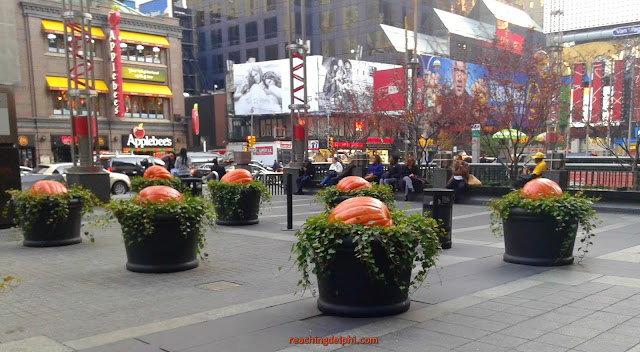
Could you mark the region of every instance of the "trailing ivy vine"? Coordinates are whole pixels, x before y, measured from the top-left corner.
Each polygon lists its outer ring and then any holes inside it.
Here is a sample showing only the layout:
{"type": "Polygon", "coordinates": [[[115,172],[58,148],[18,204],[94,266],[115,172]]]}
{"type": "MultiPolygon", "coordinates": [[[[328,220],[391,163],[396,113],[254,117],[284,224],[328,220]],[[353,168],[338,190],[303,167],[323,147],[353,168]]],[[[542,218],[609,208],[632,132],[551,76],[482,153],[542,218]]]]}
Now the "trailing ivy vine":
{"type": "Polygon", "coordinates": [[[80,201],[82,209],[81,210],[82,215],[92,213],[94,208],[101,204],[92,192],[84,189],[80,186],[73,185],[68,188],[68,193],[52,194],[33,194],[28,191],[12,190],[7,191],[11,196],[11,202],[7,204],[4,210],[5,214],[11,214],[15,222],[20,228],[23,235],[32,229],[39,221],[43,220],[49,225],[54,225],[69,216],[69,203],[72,199],[76,199],[80,201]]]}
{"type": "Polygon", "coordinates": [[[402,291],[410,286],[417,290],[418,285],[424,281],[430,268],[434,268],[439,246],[439,238],[444,232],[433,219],[425,217],[418,213],[407,215],[401,210],[395,209],[390,212],[395,225],[390,227],[370,226],[348,224],[327,221],[328,212],[307,219],[302,229],[295,234],[298,240],[291,248],[291,256],[302,276],[297,285],[305,290],[309,288],[315,294],[311,286],[310,275],[326,276],[330,274],[329,265],[333,262],[337,248],[343,243],[344,239],[349,238],[356,244],[354,254],[366,267],[371,278],[397,285],[402,291]],[[392,277],[386,277],[374,259],[372,248],[374,242],[379,243],[392,264],[390,268],[392,277]],[[416,268],[418,266],[418,270],[409,283],[403,283],[398,280],[401,273],[416,268]]]}
{"type": "Polygon", "coordinates": [[[144,202],[139,204],[131,200],[113,200],[107,205],[107,209],[120,223],[124,240],[126,246],[142,241],[148,237],[153,236],[155,229],[154,222],[156,215],[173,215],[177,217],[179,224],[179,235],[186,238],[190,235],[195,235],[197,240],[197,253],[201,259],[206,260],[208,254],[204,252],[206,242],[205,233],[206,227],[214,228],[215,224],[215,214],[210,204],[206,203],[201,197],[194,197],[184,193],[181,204],[174,200],[156,203],[144,202]]]}
{"type": "Polygon", "coordinates": [[[327,209],[331,209],[337,205],[337,200],[339,197],[350,196],[366,196],[375,198],[381,200],[390,209],[395,208],[395,205],[393,191],[393,187],[389,185],[383,185],[373,184],[371,189],[362,189],[351,191],[341,191],[337,190],[336,186],[330,186],[318,192],[315,196],[315,201],[323,203],[327,209]]]}

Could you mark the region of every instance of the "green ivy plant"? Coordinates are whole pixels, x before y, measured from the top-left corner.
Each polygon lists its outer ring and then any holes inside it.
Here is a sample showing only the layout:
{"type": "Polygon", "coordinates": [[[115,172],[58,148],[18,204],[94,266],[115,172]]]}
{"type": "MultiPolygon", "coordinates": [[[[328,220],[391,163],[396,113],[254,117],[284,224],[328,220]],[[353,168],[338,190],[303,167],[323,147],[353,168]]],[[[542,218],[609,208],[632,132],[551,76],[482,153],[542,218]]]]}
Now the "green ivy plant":
{"type": "Polygon", "coordinates": [[[247,184],[226,183],[213,180],[207,183],[209,194],[214,207],[222,208],[225,211],[217,216],[222,220],[229,220],[232,214],[237,214],[241,217],[244,215],[240,205],[243,200],[243,195],[249,192],[255,192],[259,194],[260,198],[260,208],[262,212],[263,206],[271,200],[271,194],[267,187],[261,182],[257,181],[253,181],[247,184]]]}
{"type": "Polygon", "coordinates": [[[397,285],[402,291],[408,287],[399,282],[399,275],[404,271],[418,267],[419,269],[408,285],[416,289],[425,279],[430,268],[434,268],[439,246],[439,237],[445,233],[432,218],[425,217],[418,213],[407,215],[401,210],[395,209],[390,212],[395,225],[388,227],[356,225],[328,221],[329,212],[308,218],[302,229],[295,234],[298,240],[291,248],[291,256],[302,276],[297,285],[305,290],[309,288],[315,295],[315,290],[311,288],[310,275],[313,274],[326,276],[330,274],[329,265],[334,259],[337,247],[342,243],[345,238],[351,238],[356,245],[354,254],[367,268],[370,278],[397,285]],[[393,277],[385,277],[373,258],[372,245],[374,241],[378,240],[393,266],[393,277]]]}
{"type": "Polygon", "coordinates": [[[592,204],[600,199],[583,196],[583,192],[577,192],[574,196],[565,191],[561,196],[547,196],[536,199],[526,198],[520,190],[514,190],[501,198],[490,203],[491,212],[491,228],[493,233],[497,235],[503,235],[503,221],[507,219],[512,208],[522,208],[534,213],[552,215],[556,220],[558,225],[556,230],[575,234],[563,244],[561,254],[565,251],[573,240],[575,235],[580,241],[581,245],[577,250],[581,260],[588,252],[588,247],[593,244],[592,240],[595,235],[592,230],[600,223],[595,214],[592,204]],[[579,225],[581,232],[574,231],[579,225]]]}
{"type": "Polygon", "coordinates": [[[168,186],[182,192],[184,191],[184,187],[181,179],[177,177],[174,177],[170,179],[147,179],[141,176],[131,177],[131,185],[132,191],[137,192],[149,186],[157,186],[159,185],[168,186]]]}
{"type": "Polygon", "coordinates": [[[375,198],[381,200],[390,209],[395,208],[395,205],[393,191],[393,187],[389,185],[383,185],[373,184],[371,189],[362,189],[351,191],[338,191],[336,186],[330,186],[318,192],[315,196],[315,201],[324,204],[327,210],[331,209],[336,206],[338,197],[349,196],[366,196],[375,198]]]}
{"type": "MultiPolygon", "coordinates": [[[[72,199],[77,199],[81,202],[82,210],[82,215],[93,213],[94,207],[101,204],[92,192],[84,189],[80,186],[73,185],[68,188],[68,192],[53,195],[47,194],[33,194],[28,191],[12,190],[6,191],[11,195],[12,213],[14,221],[20,228],[23,234],[31,230],[44,213],[46,214],[46,223],[52,225],[68,217],[69,211],[69,201],[72,199]]],[[[10,213],[9,203],[5,209],[6,214],[10,213]]],[[[89,236],[93,243],[93,236],[89,236]]]]}
{"type": "Polygon", "coordinates": [[[153,222],[157,214],[176,215],[179,222],[179,235],[186,237],[194,232],[197,239],[197,253],[201,259],[205,260],[209,255],[203,251],[206,244],[205,231],[206,227],[214,228],[215,224],[215,213],[212,207],[200,197],[194,197],[184,193],[181,204],[174,200],[156,203],[144,202],[139,204],[131,199],[121,199],[113,200],[105,206],[112,217],[107,215],[107,219],[114,218],[120,223],[124,240],[126,246],[139,242],[153,235],[155,230],[153,222]]]}

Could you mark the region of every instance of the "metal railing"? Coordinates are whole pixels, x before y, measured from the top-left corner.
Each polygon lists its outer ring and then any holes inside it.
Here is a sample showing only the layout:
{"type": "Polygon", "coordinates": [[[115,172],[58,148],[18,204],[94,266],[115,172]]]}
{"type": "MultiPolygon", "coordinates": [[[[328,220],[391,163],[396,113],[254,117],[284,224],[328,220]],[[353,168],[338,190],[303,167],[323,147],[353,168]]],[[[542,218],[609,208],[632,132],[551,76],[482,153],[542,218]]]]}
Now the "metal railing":
{"type": "Polygon", "coordinates": [[[258,174],[254,175],[254,180],[262,182],[269,190],[272,195],[285,195],[284,180],[284,174],[280,173],[278,174],[258,174]]]}

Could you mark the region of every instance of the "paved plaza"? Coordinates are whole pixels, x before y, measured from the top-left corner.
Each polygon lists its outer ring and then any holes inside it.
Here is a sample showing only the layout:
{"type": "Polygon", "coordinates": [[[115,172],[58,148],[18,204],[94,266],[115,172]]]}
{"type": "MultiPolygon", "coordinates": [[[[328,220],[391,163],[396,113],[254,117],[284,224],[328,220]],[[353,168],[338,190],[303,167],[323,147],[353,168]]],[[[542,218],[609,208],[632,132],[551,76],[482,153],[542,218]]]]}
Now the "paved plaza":
{"type": "MultiPolygon", "coordinates": [[[[299,275],[289,259],[290,249],[295,240],[294,231],[286,231],[286,198],[278,195],[260,217],[260,225],[237,227],[219,227],[207,233],[207,251],[211,258],[194,270],[169,274],[141,274],[125,270],[126,256],[119,226],[115,223],[104,229],[95,229],[95,242],[55,248],[28,248],[23,246],[17,229],[0,230],[0,273],[22,278],[21,286],[0,294],[0,352],[31,351],[40,352],[92,351],[119,352],[298,351],[459,351],[529,351],[640,352],[640,216],[609,204],[606,212],[598,212],[602,223],[596,230],[595,244],[582,262],[566,267],[535,267],[505,263],[502,259],[503,241],[490,232],[488,207],[484,205],[454,205],[453,248],[440,253],[437,270],[430,271],[427,281],[413,293],[411,311],[393,317],[356,319],[327,316],[317,311],[315,298],[308,292],[302,294],[296,286],[299,275]],[[291,338],[335,336],[378,339],[377,344],[293,344],[291,338]]],[[[307,217],[322,210],[309,196],[296,196],[294,200],[294,228],[299,228],[307,217]]],[[[422,211],[419,203],[396,202],[399,207],[409,206],[408,211],[422,211]]]]}

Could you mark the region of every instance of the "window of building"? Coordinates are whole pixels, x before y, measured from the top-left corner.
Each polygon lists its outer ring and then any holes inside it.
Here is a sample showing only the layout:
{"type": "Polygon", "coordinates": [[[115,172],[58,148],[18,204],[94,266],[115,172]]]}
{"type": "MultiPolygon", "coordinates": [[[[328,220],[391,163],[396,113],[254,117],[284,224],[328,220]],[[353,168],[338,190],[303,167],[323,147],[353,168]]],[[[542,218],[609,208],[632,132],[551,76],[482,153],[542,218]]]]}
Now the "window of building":
{"type": "Polygon", "coordinates": [[[251,127],[249,122],[244,118],[232,118],[231,121],[230,139],[243,139],[251,133],[251,127]]]}
{"type": "Polygon", "coordinates": [[[125,113],[125,117],[137,118],[141,118],[164,119],[164,108],[165,98],[148,97],[125,95],[124,99],[125,113]]]}
{"type": "Polygon", "coordinates": [[[203,32],[198,32],[197,38],[198,44],[197,42],[198,50],[198,51],[202,52],[206,50],[205,35],[205,33],[203,32]]]}
{"type": "Polygon", "coordinates": [[[237,19],[238,17],[238,11],[237,0],[226,0],[226,14],[229,20],[237,19]]]}
{"type": "Polygon", "coordinates": [[[335,22],[333,13],[330,9],[326,11],[322,11],[320,14],[320,29],[322,33],[330,33],[334,31],[335,22]]]}
{"type": "Polygon", "coordinates": [[[210,10],[209,14],[209,18],[210,24],[213,24],[221,22],[222,18],[222,13],[220,4],[212,4],[210,10]]]}
{"type": "Polygon", "coordinates": [[[358,42],[357,37],[353,36],[348,36],[350,37],[343,37],[342,40],[342,54],[350,54],[352,50],[356,50],[357,48],[358,42]]]}
{"type": "Polygon", "coordinates": [[[246,42],[254,42],[258,40],[258,26],[256,21],[255,21],[245,24],[245,30],[246,42]]]}
{"type": "Polygon", "coordinates": [[[382,7],[380,13],[381,24],[393,25],[393,20],[395,12],[394,7],[389,3],[385,1],[385,2],[382,3],[382,7]]]}
{"type": "Polygon", "coordinates": [[[234,52],[229,52],[228,56],[229,58],[229,60],[231,60],[235,63],[241,63],[241,55],[240,51],[232,51],[234,52]]]}
{"type": "Polygon", "coordinates": [[[274,127],[274,137],[277,138],[285,138],[286,136],[286,127],[285,123],[283,119],[275,119],[273,123],[274,127]]]}
{"type": "MultiPolygon", "coordinates": [[[[52,100],[53,106],[53,115],[70,115],[70,103],[66,93],[66,91],[51,91],[50,96],[52,100]]],[[[87,115],[87,100],[84,99],[80,99],[80,108],[73,112],[76,115],[87,115]]],[[[95,101],[94,110],[99,117],[100,115],[100,106],[99,102],[100,98],[93,100],[95,101]]]]}
{"type": "Polygon", "coordinates": [[[260,137],[273,137],[273,134],[272,119],[261,119],[260,122],[260,137]]]}
{"type": "Polygon", "coordinates": [[[229,45],[238,45],[240,42],[240,38],[239,25],[235,25],[228,28],[228,41],[229,45]]]}
{"type": "MultiPolygon", "coordinates": [[[[163,62],[163,53],[165,49],[150,45],[134,44],[120,42],[121,52],[121,59],[127,61],[133,61],[149,63],[162,64],[163,62]]],[[[200,33],[198,33],[199,37],[199,46],[200,44],[200,33]]],[[[204,41],[204,35],[202,32],[202,40],[204,41]]]]}
{"type": "MultiPolygon", "coordinates": [[[[57,53],[64,54],[64,44],[63,35],[61,34],[47,33],[46,35],[48,47],[47,51],[53,53],[57,53]]],[[[90,49],[93,53],[94,57],[97,56],[96,51],[96,44],[94,39],[91,39],[90,49]]],[[[82,54],[82,50],[80,50],[79,53],[82,54]]],[[[81,45],[78,42],[77,45],[81,45]]]]}
{"type": "Polygon", "coordinates": [[[375,31],[377,32],[372,32],[368,33],[367,38],[367,49],[368,53],[372,56],[381,53],[386,53],[393,52],[394,49],[391,43],[388,39],[384,32],[380,31],[375,31]]]}
{"type": "Polygon", "coordinates": [[[279,57],[278,53],[279,47],[278,49],[278,44],[273,45],[265,46],[265,59],[266,61],[273,60],[277,60],[279,57]]]}
{"type": "Polygon", "coordinates": [[[277,31],[278,33],[277,24],[277,17],[272,17],[264,20],[264,27],[265,39],[273,38],[277,37],[277,31]]]}
{"type": "Polygon", "coordinates": [[[201,27],[205,25],[205,20],[204,11],[202,10],[198,10],[196,13],[196,23],[197,27],[201,27]]]}
{"type": "Polygon", "coordinates": [[[213,73],[223,73],[224,71],[224,62],[222,53],[217,55],[212,55],[212,62],[211,69],[213,73]]]}
{"type": "Polygon", "coordinates": [[[252,16],[256,15],[256,0],[245,0],[246,13],[245,16],[252,16]]]}
{"type": "Polygon", "coordinates": [[[373,21],[373,23],[380,23],[380,10],[379,3],[376,1],[371,1],[367,3],[366,8],[367,14],[367,18],[369,21],[373,21]]]}
{"type": "Polygon", "coordinates": [[[216,29],[211,31],[210,35],[211,43],[211,48],[215,49],[216,48],[221,48],[223,45],[222,33],[222,29],[216,29]]]}
{"type": "Polygon", "coordinates": [[[258,48],[252,48],[246,50],[246,57],[248,61],[250,58],[254,58],[256,61],[260,61],[258,48]]]}
{"type": "Polygon", "coordinates": [[[334,56],[335,54],[334,40],[330,39],[331,40],[325,40],[321,42],[321,55],[326,56],[334,56]]]}
{"type": "Polygon", "coordinates": [[[266,11],[273,11],[277,9],[277,0],[266,0],[266,11]]]}
{"type": "Polygon", "coordinates": [[[198,58],[198,64],[201,72],[207,72],[207,70],[208,70],[206,57],[202,56],[198,58]]]}
{"type": "Polygon", "coordinates": [[[355,6],[350,6],[342,8],[342,29],[347,30],[357,28],[358,24],[358,5],[353,5],[355,6]]]}

